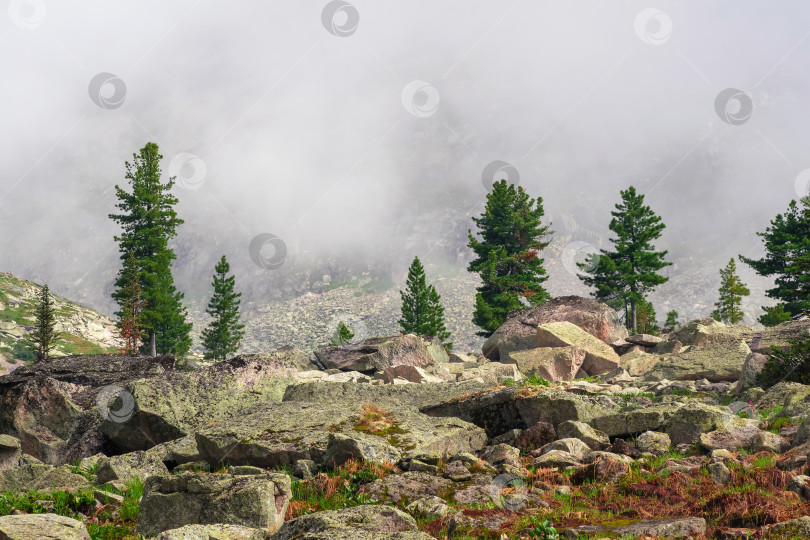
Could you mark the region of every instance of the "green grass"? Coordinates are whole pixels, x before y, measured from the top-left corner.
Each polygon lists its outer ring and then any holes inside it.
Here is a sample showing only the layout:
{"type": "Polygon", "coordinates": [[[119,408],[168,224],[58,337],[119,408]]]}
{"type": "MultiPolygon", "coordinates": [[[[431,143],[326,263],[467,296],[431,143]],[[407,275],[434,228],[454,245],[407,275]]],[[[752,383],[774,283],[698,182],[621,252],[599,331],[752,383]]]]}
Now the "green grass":
{"type": "Polygon", "coordinates": [[[775,457],[771,455],[764,455],[759,457],[758,457],[753,460],[753,465],[758,468],[773,468],[775,465],[775,457]]]}
{"type": "Polygon", "coordinates": [[[521,386],[529,385],[532,386],[544,386],[549,387],[549,382],[543,378],[536,374],[533,374],[523,379],[521,386]]]}

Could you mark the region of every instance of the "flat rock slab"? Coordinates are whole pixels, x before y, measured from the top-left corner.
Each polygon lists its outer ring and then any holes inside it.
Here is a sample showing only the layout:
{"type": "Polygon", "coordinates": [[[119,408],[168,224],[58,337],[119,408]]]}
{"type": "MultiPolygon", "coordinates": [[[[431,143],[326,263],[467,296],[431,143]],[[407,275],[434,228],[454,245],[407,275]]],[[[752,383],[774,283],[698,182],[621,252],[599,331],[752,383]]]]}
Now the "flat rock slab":
{"type": "Polygon", "coordinates": [[[235,525],[222,524],[202,525],[194,524],[196,525],[189,525],[163,532],[156,536],[156,540],[264,540],[265,536],[264,531],[257,529],[235,525]]]}
{"type": "Polygon", "coordinates": [[[10,515],[0,517],[0,538],[7,540],[87,540],[90,536],[84,524],[80,521],[54,514],[28,514],[24,515],[10,515]]]}
{"type": "Polygon", "coordinates": [[[706,379],[711,382],[732,382],[737,383],[741,378],[743,366],[751,351],[742,337],[719,335],[715,335],[701,347],[692,346],[688,351],[667,355],[661,355],[660,361],[649,371],[644,376],[644,380],[648,381],[673,380],[686,380],[695,381],[706,379]]]}
{"type": "Polygon", "coordinates": [[[269,540],[326,540],[341,539],[364,540],[433,540],[433,537],[419,531],[416,521],[409,515],[398,509],[387,506],[375,505],[365,505],[339,510],[319,512],[298,517],[287,522],[269,540]]]}
{"type": "Polygon", "coordinates": [[[380,459],[389,459],[395,454],[406,456],[435,452],[441,454],[478,451],[486,444],[486,431],[472,424],[456,418],[433,418],[412,410],[399,411],[391,415],[393,425],[377,433],[369,432],[361,427],[362,403],[319,404],[300,402],[287,402],[279,404],[272,404],[233,420],[222,426],[211,426],[196,433],[198,448],[203,459],[213,465],[225,461],[235,465],[251,465],[270,468],[292,464],[299,459],[311,460],[320,465],[326,465],[330,445],[340,444],[343,449],[347,448],[347,439],[355,438],[359,443],[358,447],[372,447],[380,459]],[[371,439],[376,439],[377,443],[371,445],[371,439]]]}
{"type": "Polygon", "coordinates": [[[228,474],[186,473],[179,475],[150,477],[146,482],[140,508],[137,531],[145,536],[153,536],[162,532],[194,524],[208,525],[217,524],[229,524],[275,532],[282,525],[291,495],[291,483],[289,475],[277,473],[237,476],[228,474]]]}
{"type": "Polygon", "coordinates": [[[520,372],[525,375],[537,375],[549,381],[567,381],[573,379],[585,360],[586,350],[575,347],[569,346],[567,347],[541,347],[530,349],[510,352],[505,361],[516,364],[520,372]]]}
{"type": "Polygon", "coordinates": [[[606,533],[620,537],[627,535],[632,537],[645,536],[675,538],[683,538],[706,534],[706,522],[704,518],[690,517],[683,518],[675,518],[655,520],[618,520],[598,525],[591,525],[565,529],[560,532],[567,538],[575,538],[579,535],[588,534],[597,534],[606,533]]]}

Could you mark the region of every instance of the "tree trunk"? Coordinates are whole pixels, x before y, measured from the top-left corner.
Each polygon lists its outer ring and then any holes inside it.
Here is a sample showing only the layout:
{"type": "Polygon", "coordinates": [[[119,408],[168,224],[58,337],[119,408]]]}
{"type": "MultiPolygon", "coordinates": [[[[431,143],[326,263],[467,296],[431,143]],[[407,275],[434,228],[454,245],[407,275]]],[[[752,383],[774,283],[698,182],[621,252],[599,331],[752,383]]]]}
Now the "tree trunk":
{"type": "Polygon", "coordinates": [[[153,357],[157,356],[156,345],[156,337],[154,332],[150,332],[150,355],[153,357]]]}
{"type": "Polygon", "coordinates": [[[632,327],[631,329],[634,334],[636,332],[637,324],[637,306],[635,301],[633,301],[632,303],[631,301],[632,321],[632,327]]]}

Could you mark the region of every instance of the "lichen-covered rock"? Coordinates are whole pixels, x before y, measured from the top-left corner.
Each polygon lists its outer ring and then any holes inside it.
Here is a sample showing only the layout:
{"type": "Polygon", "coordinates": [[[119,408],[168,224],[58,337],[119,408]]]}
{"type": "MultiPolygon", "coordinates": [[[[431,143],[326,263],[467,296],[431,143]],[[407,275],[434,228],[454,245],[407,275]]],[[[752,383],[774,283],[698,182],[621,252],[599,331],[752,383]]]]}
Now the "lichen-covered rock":
{"type": "Polygon", "coordinates": [[[534,460],[533,465],[537,468],[556,468],[560,470],[563,470],[569,467],[574,467],[582,464],[582,459],[575,455],[565,451],[554,449],[542,454],[534,460]]]}
{"type": "Polygon", "coordinates": [[[665,433],[661,433],[648,430],[638,436],[635,442],[636,447],[642,452],[648,452],[657,455],[662,455],[668,452],[672,444],[669,436],[665,433]]]}
{"type": "Polygon", "coordinates": [[[557,429],[557,434],[561,439],[570,438],[576,438],[583,442],[592,450],[601,450],[610,445],[610,439],[605,433],[595,429],[589,425],[583,422],[571,421],[567,421],[560,424],[557,429]]]}
{"type": "Polygon", "coordinates": [[[100,459],[98,463],[97,473],[97,482],[102,483],[113,481],[129,482],[137,478],[144,482],[149,476],[167,474],[168,470],[159,456],[141,451],[131,453],[100,459]]]}
{"type": "Polygon", "coordinates": [[[291,494],[291,479],[285,474],[269,473],[261,475],[235,476],[227,474],[185,473],[180,475],[150,477],[146,482],[140,508],[137,531],[146,536],[153,536],[162,532],[192,524],[229,524],[275,532],[282,525],[291,494]]]}
{"type": "Polygon", "coordinates": [[[701,435],[720,428],[729,431],[748,425],[748,421],[740,418],[729,413],[727,408],[691,401],[673,414],[667,422],[666,431],[674,445],[685,443],[690,444],[699,440],[701,435]]]}
{"type": "Polygon", "coordinates": [[[640,345],[646,347],[653,347],[657,344],[663,341],[663,339],[657,336],[642,333],[640,334],[635,334],[626,338],[625,337],[625,341],[634,344],[640,345]]]}
{"type": "Polygon", "coordinates": [[[222,524],[215,524],[205,525],[193,524],[165,531],[156,536],[156,540],[264,540],[266,535],[263,530],[236,525],[222,524]]]}
{"type": "Polygon", "coordinates": [[[721,462],[707,464],[707,471],[714,484],[723,485],[729,482],[731,478],[731,471],[721,462]]]}
{"type": "Polygon", "coordinates": [[[14,515],[0,516],[0,539],[7,540],[88,540],[90,536],[84,524],[80,521],[55,514],[26,514],[22,515],[14,515]]]}
{"type": "Polygon", "coordinates": [[[19,466],[21,457],[21,445],[19,439],[8,435],[0,435],[0,471],[19,466]]]}
{"type": "Polygon", "coordinates": [[[318,361],[328,369],[339,369],[345,371],[358,371],[362,372],[381,371],[393,366],[406,365],[425,368],[436,363],[444,363],[449,361],[449,357],[437,339],[408,334],[406,335],[366,339],[361,342],[322,348],[315,351],[318,361]]]}
{"type": "Polygon", "coordinates": [[[810,538],[810,516],[803,516],[803,517],[764,527],[762,532],[780,535],[787,538],[810,538]]]}
{"type": "Polygon", "coordinates": [[[56,467],[28,460],[25,455],[21,458],[23,464],[17,467],[12,467],[0,472],[0,492],[21,492],[33,490],[51,490],[62,489],[77,490],[86,488],[90,486],[90,482],[83,476],[72,472],[70,467],[65,465],[56,467]]]}
{"type": "Polygon", "coordinates": [[[560,531],[568,538],[576,538],[580,535],[609,534],[615,537],[645,537],[686,538],[705,535],[706,529],[706,519],[695,517],[638,520],[629,524],[616,526],[611,524],[599,525],[585,525],[560,531]]]}
{"type": "Polygon", "coordinates": [[[743,364],[740,378],[735,388],[736,393],[741,393],[746,390],[757,386],[757,377],[762,370],[769,357],[765,354],[761,354],[756,352],[751,352],[746,358],[743,364]]]}
{"type": "Polygon", "coordinates": [[[422,472],[409,472],[398,475],[390,475],[372,482],[365,486],[365,493],[378,501],[398,503],[404,500],[410,501],[431,496],[437,496],[445,494],[451,489],[452,481],[438,476],[422,472]]]}
{"type": "Polygon", "coordinates": [[[537,326],[537,339],[536,343],[538,347],[565,347],[572,346],[584,350],[586,354],[580,367],[589,375],[596,375],[610,371],[619,366],[619,357],[612,347],[570,322],[553,322],[537,326]]]}
{"type": "Polygon", "coordinates": [[[720,429],[700,434],[699,439],[702,447],[710,451],[720,449],[724,449],[732,451],[747,450],[751,449],[754,440],[760,431],[758,427],[752,424],[726,429],[720,429]]]}
{"type": "Polygon", "coordinates": [[[428,452],[451,453],[477,451],[485,445],[487,437],[485,431],[467,422],[454,418],[432,418],[407,408],[391,414],[392,423],[379,430],[369,431],[360,424],[363,403],[323,403],[286,402],[264,406],[222,425],[210,426],[196,432],[197,445],[203,459],[214,465],[225,459],[232,464],[248,464],[264,467],[274,467],[290,465],[301,459],[313,460],[318,465],[329,465],[326,460],[331,435],[343,434],[344,438],[333,438],[333,457],[344,458],[350,447],[357,451],[362,447],[384,459],[389,459],[398,452],[404,457],[428,452]]]}
{"type": "Polygon", "coordinates": [[[574,378],[584,362],[586,354],[586,350],[573,346],[565,347],[542,347],[510,352],[503,362],[514,363],[523,375],[537,375],[549,381],[566,381],[574,378]]]}
{"type": "Polygon", "coordinates": [[[530,452],[547,444],[557,439],[557,434],[552,424],[548,422],[539,422],[526,429],[521,431],[513,439],[513,445],[527,452],[530,452]]]}
{"type": "Polygon", "coordinates": [[[648,353],[643,351],[633,351],[621,356],[619,360],[620,367],[627,371],[630,376],[635,377],[643,376],[654,368],[661,360],[661,355],[648,353]]]}
{"type": "Polygon", "coordinates": [[[676,402],[658,404],[641,408],[614,412],[614,413],[601,415],[593,419],[591,423],[595,428],[600,430],[610,436],[621,436],[657,430],[664,427],[672,416],[680,410],[683,404],[676,402]]]}
{"type": "Polygon", "coordinates": [[[363,505],[340,510],[324,511],[298,517],[287,522],[269,540],[329,540],[341,538],[356,540],[431,540],[432,537],[419,531],[416,521],[410,516],[397,508],[375,505],[363,505]]]}
{"type": "Polygon", "coordinates": [[[697,381],[705,378],[711,382],[736,382],[740,379],[744,363],[751,352],[744,339],[740,337],[715,334],[712,338],[700,347],[690,347],[688,351],[667,355],[661,355],[660,361],[649,371],[643,377],[645,381],[676,380],[684,380],[697,381]]]}
{"type": "Polygon", "coordinates": [[[377,462],[387,461],[395,463],[399,461],[402,456],[401,452],[387,442],[385,438],[362,433],[355,433],[351,435],[346,435],[339,433],[329,433],[324,462],[328,467],[338,467],[350,460],[377,462]]]}

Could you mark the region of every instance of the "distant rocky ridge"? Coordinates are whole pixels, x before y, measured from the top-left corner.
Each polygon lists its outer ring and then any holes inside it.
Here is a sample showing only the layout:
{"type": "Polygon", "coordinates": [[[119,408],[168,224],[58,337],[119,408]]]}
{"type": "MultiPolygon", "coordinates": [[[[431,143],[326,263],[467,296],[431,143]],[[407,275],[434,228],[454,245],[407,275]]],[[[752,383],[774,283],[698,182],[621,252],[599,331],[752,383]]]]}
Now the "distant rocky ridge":
{"type": "MultiPolygon", "coordinates": [[[[41,290],[40,285],[16,277],[9,273],[0,273],[0,374],[5,373],[20,365],[19,359],[25,355],[25,341],[34,324],[33,310],[41,290]]],[[[121,344],[116,327],[111,319],[89,308],[55,295],[53,296],[57,317],[56,330],[59,334],[55,348],[51,354],[56,357],[84,353],[101,353],[117,351],[121,344]]]]}

